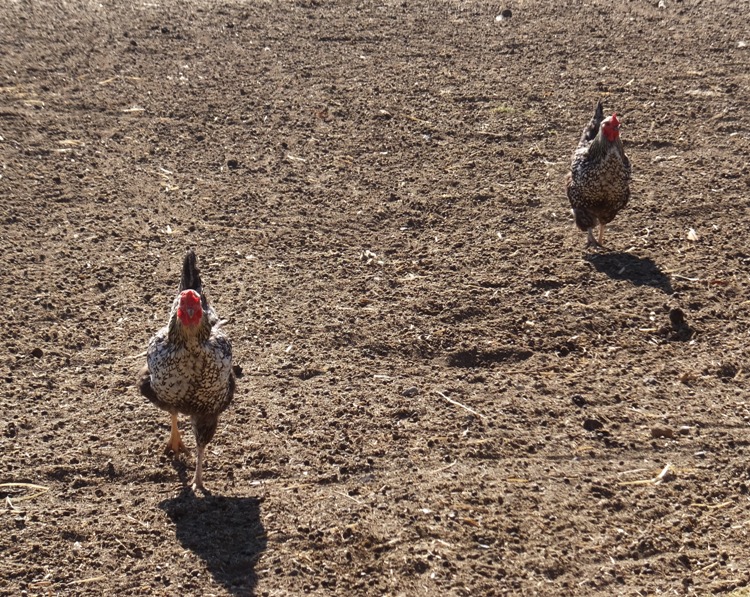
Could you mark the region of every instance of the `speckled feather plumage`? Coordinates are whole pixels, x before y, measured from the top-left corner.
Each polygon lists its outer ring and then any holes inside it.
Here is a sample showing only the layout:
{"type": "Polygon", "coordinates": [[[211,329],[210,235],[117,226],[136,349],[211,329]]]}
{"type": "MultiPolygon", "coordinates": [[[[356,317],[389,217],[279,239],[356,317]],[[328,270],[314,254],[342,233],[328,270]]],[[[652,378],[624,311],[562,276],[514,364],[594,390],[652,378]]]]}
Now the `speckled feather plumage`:
{"type": "Polygon", "coordinates": [[[151,338],[147,353],[147,362],[151,377],[151,384],[158,399],[158,405],[166,410],[174,410],[189,415],[196,415],[223,412],[231,402],[232,356],[231,343],[221,330],[218,322],[210,324],[211,314],[205,310],[198,332],[194,335],[186,334],[176,315],[177,305],[175,301],[169,323],[151,338]]]}
{"type": "Polygon", "coordinates": [[[601,125],[604,120],[602,104],[599,102],[593,117],[585,129],[572,159],[571,170],[567,182],[567,194],[579,229],[586,231],[599,224],[608,224],[627,205],[630,195],[631,167],[619,137],[612,143],[602,134],[601,125]]]}
{"type": "Polygon", "coordinates": [[[178,294],[174,301],[168,323],[150,339],[147,352],[147,365],[142,374],[140,382],[140,392],[160,408],[173,414],[182,413],[190,416],[197,445],[202,448],[212,439],[215,432],[219,414],[227,408],[233,399],[235,378],[232,367],[232,349],[231,342],[221,329],[221,323],[209,303],[203,290],[195,256],[192,250],[185,256],[178,294]],[[177,316],[180,292],[193,289],[200,297],[203,312],[199,325],[193,329],[186,328],[177,316]]]}

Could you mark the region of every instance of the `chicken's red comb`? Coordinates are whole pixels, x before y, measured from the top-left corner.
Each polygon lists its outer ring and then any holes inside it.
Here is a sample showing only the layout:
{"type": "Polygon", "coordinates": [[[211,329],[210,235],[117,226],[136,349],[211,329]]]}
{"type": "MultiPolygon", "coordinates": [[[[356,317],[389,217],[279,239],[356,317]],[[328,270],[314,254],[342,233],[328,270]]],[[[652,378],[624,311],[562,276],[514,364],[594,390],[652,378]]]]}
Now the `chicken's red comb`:
{"type": "Polygon", "coordinates": [[[200,297],[197,292],[191,289],[183,291],[180,295],[180,303],[186,307],[195,306],[200,303],[200,297]]]}
{"type": "Polygon", "coordinates": [[[619,126],[619,121],[617,118],[616,113],[613,113],[611,119],[612,124],[616,126],[619,126]]]}

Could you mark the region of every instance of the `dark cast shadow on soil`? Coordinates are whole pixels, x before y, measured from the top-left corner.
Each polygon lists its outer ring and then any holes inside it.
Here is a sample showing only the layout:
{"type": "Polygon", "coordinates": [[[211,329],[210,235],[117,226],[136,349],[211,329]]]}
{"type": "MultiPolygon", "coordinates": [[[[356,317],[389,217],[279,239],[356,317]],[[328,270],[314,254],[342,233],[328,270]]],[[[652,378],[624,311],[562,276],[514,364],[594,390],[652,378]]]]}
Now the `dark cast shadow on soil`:
{"type": "Polygon", "coordinates": [[[188,487],[188,471],[186,463],[184,459],[182,459],[178,456],[173,456],[172,461],[172,465],[178,476],[180,482],[183,487],[188,487]]]}
{"type": "Polygon", "coordinates": [[[669,277],[663,273],[651,258],[640,258],[629,253],[622,252],[589,253],[583,258],[593,265],[596,270],[605,274],[614,280],[625,280],[637,286],[650,286],[661,289],[664,293],[670,295],[674,293],[669,277]]]}
{"type": "Polygon", "coordinates": [[[262,500],[254,497],[243,498],[215,496],[208,494],[198,499],[190,488],[186,488],[175,498],[165,500],[159,504],[176,526],[176,537],[183,546],[198,555],[206,564],[215,581],[223,586],[233,595],[244,597],[254,597],[257,580],[255,566],[260,556],[266,548],[266,534],[260,518],[260,504],[262,500]]]}

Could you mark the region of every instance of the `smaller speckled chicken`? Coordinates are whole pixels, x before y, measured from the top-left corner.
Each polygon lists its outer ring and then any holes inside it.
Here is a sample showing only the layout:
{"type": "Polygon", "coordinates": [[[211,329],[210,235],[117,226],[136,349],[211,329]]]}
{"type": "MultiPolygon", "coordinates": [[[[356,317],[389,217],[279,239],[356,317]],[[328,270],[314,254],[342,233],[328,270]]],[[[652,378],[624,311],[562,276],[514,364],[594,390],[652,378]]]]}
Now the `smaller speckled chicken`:
{"type": "Polygon", "coordinates": [[[193,489],[203,489],[202,472],[205,448],[215,434],[219,414],[227,408],[232,400],[235,387],[235,378],[232,367],[232,345],[221,329],[221,323],[203,293],[195,253],[190,249],[185,256],[178,294],[173,304],[168,324],[151,338],[147,352],[147,365],[141,372],[139,387],[141,393],[156,405],[171,414],[171,435],[165,451],[176,454],[187,450],[182,442],[177,424],[177,413],[190,415],[197,446],[196,468],[192,483],[193,489]]]}
{"type": "Polygon", "coordinates": [[[567,193],[578,228],[588,233],[587,247],[603,248],[604,231],[605,225],[611,222],[620,210],[627,205],[630,195],[631,164],[628,158],[625,154],[620,136],[620,124],[615,114],[605,119],[603,115],[603,109],[601,99],[597,104],[594,116],[583,132],[581,139],[572,159],[571,171],[567,180],[567,193]],[[599,229],[599,240],[594,239],[593,228],[598,225],[599,229]]]}

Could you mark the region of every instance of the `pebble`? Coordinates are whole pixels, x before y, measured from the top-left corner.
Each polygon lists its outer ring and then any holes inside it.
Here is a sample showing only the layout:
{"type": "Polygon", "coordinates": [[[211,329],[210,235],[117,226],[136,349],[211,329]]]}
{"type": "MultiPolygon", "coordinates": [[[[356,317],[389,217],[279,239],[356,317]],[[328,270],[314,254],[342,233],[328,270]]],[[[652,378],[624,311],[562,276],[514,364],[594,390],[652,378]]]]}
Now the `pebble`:
{"type": "Polygon", "coordinates": [[[411,386],[402,391],[402,395],[406,397],[413,397],[417,395],[418,393],[418,388],[411,386]]]}
{"type": "Polygon", "coordinates": [[[576,394],[571,397],[571,402],[572,400],[573,404],[581,408],[585,407],[587,403],[586,399],[581,395],[580,394],[576,394]]]}
{"type": "Polygon", "coordinates": [[[651,434],[652,438],[663,438],[674,439],[674,432],[671,428],[667,427],[656,426],[651,429],[651,434]]]}
{"type": "Polygon", "coordinates": [[[669,313],[669,317],[671,325],[676,329],[682,327],[685,323],[685,316],[683,311],[679,308],[672,308],[669,313]]]}
{"type": "Polygon", "coordinates": [[[584,429],[587,431],[596,431],[601,429],[605,426],[601,422],[595,419],[586,419],[583,424],[584,429]]]}
{"type": "Polygon", "coordinates": [[[504,9],[500,14],[495,17],[495,20],[499,22],[500,21],[508,20],[512,17],[512,13],[511,9],[504,9]]]}

